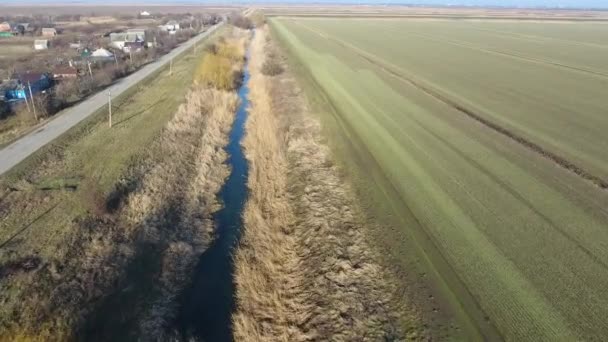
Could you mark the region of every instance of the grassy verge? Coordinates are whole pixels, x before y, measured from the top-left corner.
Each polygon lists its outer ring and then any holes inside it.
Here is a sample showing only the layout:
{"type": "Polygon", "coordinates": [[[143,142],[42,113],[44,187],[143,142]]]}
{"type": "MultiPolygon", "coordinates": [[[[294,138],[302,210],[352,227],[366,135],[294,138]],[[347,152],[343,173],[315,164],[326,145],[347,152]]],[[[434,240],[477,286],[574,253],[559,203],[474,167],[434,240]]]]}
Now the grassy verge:
{"type": "Polygon", "coordinates": [[[259,29],[252,45],[250,65],[251,77],[251,107],[244,144],[250,168],[249,188],[250,194],[244,215],[245,230],[236,258],[236,273],[238,308],[234,316],[236,339],[252,341],[328,339],[337,340],[426,339],[428,335],[416,312],[398,292],[394,278],[380,264],[368,241],[362,209],[352,190],[335,164],[329,149],[322,136],[320,123],[314,118],[301,90],[290,72],[268,72],[266,60],[280,61],[282,71],[287,68],[279,52],[267,36],[266,30],[259,29]]]}
{"type": "MultiPolygon", "coordinates": [[[[125,93],[114,102],[114,126],[108,129],[103,109],[36,153],[0,179],[0,275],[0,283],[2,307],[0,313],[0,339],[30,338],[36,340],[62,340],[78,334],[86,335],[100,325],[91,324],[84,330],[78,329],[86,322],[100,317],[109,292],[132,280],[127,265],[148,277],[157,269],[165,269],[166,285],[189,265],[186,261],[172,273],[170,268],[179,264],[166,261],[188,249],[199,249],[182,245],[181,240],[211,229],[193,225],[188,230],[173,232],[181,238],[160,239],[162,244],[154,244],[155,239],[143,239],[149,236],[159,239],[165,235],[150,233],[147,228],[154,219],[171,225],[171,218],[185,211],[182,200],[184,196],[195,196],[196,201],[205,201],[206,210],[213,210],[213,191],[222,180],[223,171],[214,169],[221,161],[221,135],[234,105],[228,95],[218,94],[211,90],[187,91],[192,84],[194,73],[202,54],[185,53],[174,63],[172,76],[162,69],[125,93]],[[196,196],[177,178],[185,173],[200,181],[208,181],[206,196],[196,196]],[[172,186],[160,192],[149,184],[172,186]],[[146,258],[159,252],[161,256],[151,260],[146,258]],[[138,263],[153,270],[137,269],[138,263]],[[148,191],[155,195],[144,196],[148,191]]],[[[215,35],[226,34],[228,29],[223,29],[215,35]]],[[[147,311],[146,306],[137,304],[137,308],[147,311]]],[[[152,286],[153,291],[164,287],[152,286]]],[[[177,261],[189,259],[176,257],[177,261]]]]}

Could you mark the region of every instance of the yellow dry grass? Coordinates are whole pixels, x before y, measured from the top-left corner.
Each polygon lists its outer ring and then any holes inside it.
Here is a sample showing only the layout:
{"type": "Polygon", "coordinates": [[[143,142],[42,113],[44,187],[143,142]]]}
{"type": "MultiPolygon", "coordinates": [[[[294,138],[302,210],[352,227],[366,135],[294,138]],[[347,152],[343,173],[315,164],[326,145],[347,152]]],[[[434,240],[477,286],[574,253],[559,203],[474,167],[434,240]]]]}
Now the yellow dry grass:
{"type": "MultiPolygon", "coordinates": [[[[196,70],[195,78],[195,82],[220,89],[225,90],[235,90],[238,86],[238,82],[241,76],[240,70],[242,69],[245,50],[245,43],[246,39],[242,37],[222,40],[215,45],[215,49],[210,53],[206,54],[196,70]]],[[[236,32],[241,36],[245,34],[242,32],[236,32]]]]}
{"type": "Polygon", "coordinates": [[[268,48],[267,29],[259,29],[251,46],[250,73],[251,104],[244,144],[250,168],[248,185],[250,193],[244,214],[245,225],[242,240],[236,254],[237,309],[233,317],[235,339],[239,341],[291,341],[330,340],[334,341],[414,339],[425,338],[419,330],[409,329],[416,321],[416,312],[400,302],[391,276],[377,261],[366,240],[365,227],[360,208],[351,189],[333,162],[329,148],[323,143],[320,124],[308,112],[305,100],[294,79],[288,72],[276,77],[264,76],[261,71],[268,48]]]}

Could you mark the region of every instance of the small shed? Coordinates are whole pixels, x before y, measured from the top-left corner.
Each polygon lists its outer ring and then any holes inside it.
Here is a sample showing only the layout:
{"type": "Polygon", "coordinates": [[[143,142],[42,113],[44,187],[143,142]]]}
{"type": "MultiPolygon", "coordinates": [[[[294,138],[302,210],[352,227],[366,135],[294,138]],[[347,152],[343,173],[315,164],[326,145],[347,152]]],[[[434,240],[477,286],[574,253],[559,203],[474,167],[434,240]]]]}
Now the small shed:
{"type": "Polygon", "coordinates": [[[44,39],[46,40],[35,40],[34,43],[34,49],[37,50],[44,50],[48,49],[49,45],[49,44],[48,40],[44,39]]]}
{"type": "Polygon", "coordinates": [[[53,37],[57,35],[57,30],[54,28],[42,28],[42,36],[49,37],[53,37]]]}

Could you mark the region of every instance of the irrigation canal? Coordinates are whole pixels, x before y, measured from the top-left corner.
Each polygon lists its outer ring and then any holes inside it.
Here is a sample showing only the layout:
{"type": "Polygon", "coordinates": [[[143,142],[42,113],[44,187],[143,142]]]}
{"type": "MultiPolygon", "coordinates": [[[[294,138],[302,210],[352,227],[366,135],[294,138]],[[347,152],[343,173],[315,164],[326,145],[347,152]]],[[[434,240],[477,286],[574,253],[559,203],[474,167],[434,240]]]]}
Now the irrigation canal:
{"type": "Polygon", "coordinates": [[[184,295],[182,300],[178,323],[183,337],[188,340],[193,337],[197,340],[220,342],[233,341],[231,317],[235,304],[235,295],[233,251],[240,238],[242,225],[242,214],[248,193],[247,186],[248,164],[240,145],[245,133],[245,124],[247,117],[250,72],[249,71],[249,52],[247,52],[247,58],[244,68],[244,79],[238,91],[238,95],[240,102],[229,137],[229,142],[225,149],[229,155],[227,162],[231,168],[231,172],[219,195],[224,207],[216,213],[215,218],[217,230],[217,238],[201,257],[194,274],[192,286],[184,295]]]}

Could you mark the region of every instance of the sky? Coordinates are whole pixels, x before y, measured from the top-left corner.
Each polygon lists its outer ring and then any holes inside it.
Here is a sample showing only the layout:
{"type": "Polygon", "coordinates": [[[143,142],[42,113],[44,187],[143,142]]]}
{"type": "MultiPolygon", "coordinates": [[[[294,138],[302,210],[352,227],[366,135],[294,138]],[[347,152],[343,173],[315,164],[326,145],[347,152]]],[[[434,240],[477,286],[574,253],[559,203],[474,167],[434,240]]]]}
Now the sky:
{"type": "Polygon", "coordinates": [[[88,3],[92,4],[109,3],[146,3],[165,4],[178,3],[199,4],[244,3],[351,3],[374,4],[384,4],[388,3],[395,4],[443,5],[489,6],[524,7],[547,7],[556,8],[560,7],[569,8],[603,8],[608,9],[608,0],[231,0],[227,1],[215,0],[153,0],[149,1],[143,0],[67,0],[1,0],[0,4],[21,4],[25,3],[29,4],[42,3],[48,4],[55,3],[88,3]]]}

